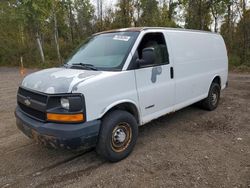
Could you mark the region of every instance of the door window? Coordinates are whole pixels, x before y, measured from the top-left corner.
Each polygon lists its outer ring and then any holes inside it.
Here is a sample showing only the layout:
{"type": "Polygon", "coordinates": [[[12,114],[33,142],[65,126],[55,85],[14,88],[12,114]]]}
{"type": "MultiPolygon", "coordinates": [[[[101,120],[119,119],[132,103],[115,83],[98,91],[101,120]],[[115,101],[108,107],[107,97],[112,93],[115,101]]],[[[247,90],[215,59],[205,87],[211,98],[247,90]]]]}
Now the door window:
{"type": "MultiPolygon", "coordinates": [[[[169,64],[169,57],[167,48],[164,36],[162,33],[147,33],[142,39],[134,55],[133,59],[131,63],[132,63],[136,65],[138,62],[138,58],[140,61],[143,57],[142,58],[142,53],[145,48],[153,48],[154,51],[153,52],[155,55],[155,60],[153,64],[149,65],[146,66],[156,66],[165,64],[169,64]]],[[[135,65],[134,68],[136,67],[135,65]]],[[[144,67],[139,67],[142,68],[144,67]]],[[[138,69],[138,66],[137,67],[138,69]]]]}

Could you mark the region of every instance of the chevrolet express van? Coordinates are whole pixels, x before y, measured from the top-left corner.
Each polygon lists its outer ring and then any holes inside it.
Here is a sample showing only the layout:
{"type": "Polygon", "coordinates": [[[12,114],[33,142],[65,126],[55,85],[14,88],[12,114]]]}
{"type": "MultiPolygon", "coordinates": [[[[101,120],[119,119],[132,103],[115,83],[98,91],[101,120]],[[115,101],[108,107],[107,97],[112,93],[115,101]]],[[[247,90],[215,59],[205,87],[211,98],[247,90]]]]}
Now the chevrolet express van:
{"type": "Polygon", "coordinates": [[[15,113],[18,128],[28,136],[43,144],[57,148],[80,149],[95,147],[99,154],[108,160],[113,162],[121,160],[128,156],[135,146],[138,134],[138,127],[164,115],[178,110],[194,103],[200,102],[202,107],[208,110],[215,110],[220,100],[220,92],[227,86],[228,68],[228,60],[227,53],[223,38],[218,34],[208,32],[166,28],[129,28],[96,33],[81,45],[66,62],[63,67],[44,70],[28,75],[23,81],[17,93],[17,107],[15,113]]]}

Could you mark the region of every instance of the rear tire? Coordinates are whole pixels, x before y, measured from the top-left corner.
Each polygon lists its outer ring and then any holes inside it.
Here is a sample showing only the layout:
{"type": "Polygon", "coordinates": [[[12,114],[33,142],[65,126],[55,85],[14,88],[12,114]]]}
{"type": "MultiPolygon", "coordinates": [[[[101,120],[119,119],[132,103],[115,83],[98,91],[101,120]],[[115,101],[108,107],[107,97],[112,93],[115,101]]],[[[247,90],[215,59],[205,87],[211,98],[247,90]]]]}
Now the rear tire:
{"type": "Polygon", "coordinates": [[[208,97],[202,101],[202,104],[201,102],[203,108],[207,110],[211,111],[216,109],[219,103],[220,98],[220,94],[221,88],[219,84],[215,82],[213,82],[210,87],[209,94],[208,92],[208,97]]]}
{"type": "Polygon", "coordinates": [[[138,125],[133,115],[125,111],[120,110],[116,110],[109,113],[103,118],[101,128],[97,145],[96,149],[97,153],[103,157],[107,160],[111,162],[116,162],[121,160],[127,157],[132,151],[136,143],[136,142],[138,135],[138,125]]]}

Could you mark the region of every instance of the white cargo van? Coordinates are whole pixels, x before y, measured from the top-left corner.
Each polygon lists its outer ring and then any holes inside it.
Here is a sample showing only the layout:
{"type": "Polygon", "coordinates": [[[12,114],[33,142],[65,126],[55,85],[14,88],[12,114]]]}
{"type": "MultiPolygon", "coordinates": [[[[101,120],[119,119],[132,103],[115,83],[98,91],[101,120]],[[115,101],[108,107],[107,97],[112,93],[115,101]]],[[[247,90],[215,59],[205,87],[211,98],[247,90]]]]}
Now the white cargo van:
{"type": "Polygon", "coordinates": [[[226,48],[222,37],[218,34],[207,32],[180,29],[160,28],[129,28],[98,33],[92,36],[79,47],[66,62],[63,67],[44,70],[28,75],[23,81],[18,91],[17,98],[18,104],[15,113],[18,127],[27,135],[39,142],[54,147],[60,147],[72,149],[95,147],[98,153],[110,161],[118,161],[126,157],[132,151],[137,139],[138,131],[138,126],[143,125],[159,117],[200,101],[203,107],[208,110],[213,110],[218,106],[221,90],[227,86],[228,68],[228,61],[226,48]]]}

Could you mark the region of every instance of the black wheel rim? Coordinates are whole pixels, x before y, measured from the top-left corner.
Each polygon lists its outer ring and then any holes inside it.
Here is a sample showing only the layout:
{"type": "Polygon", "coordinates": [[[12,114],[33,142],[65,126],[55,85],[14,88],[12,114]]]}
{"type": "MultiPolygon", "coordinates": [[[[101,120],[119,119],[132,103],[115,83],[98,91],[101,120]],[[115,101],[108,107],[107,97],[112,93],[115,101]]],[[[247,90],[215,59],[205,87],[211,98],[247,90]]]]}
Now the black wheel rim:
{"type": "Polygon", "coordinates": [[[112,132],[111,144],[113,151],[117,152],[121,152],[127,149],[127,148],[131,142],[132,136],[132,131],[131,127],[128,123],[124,122],[123,122],[116,125],[112,132]]]}

